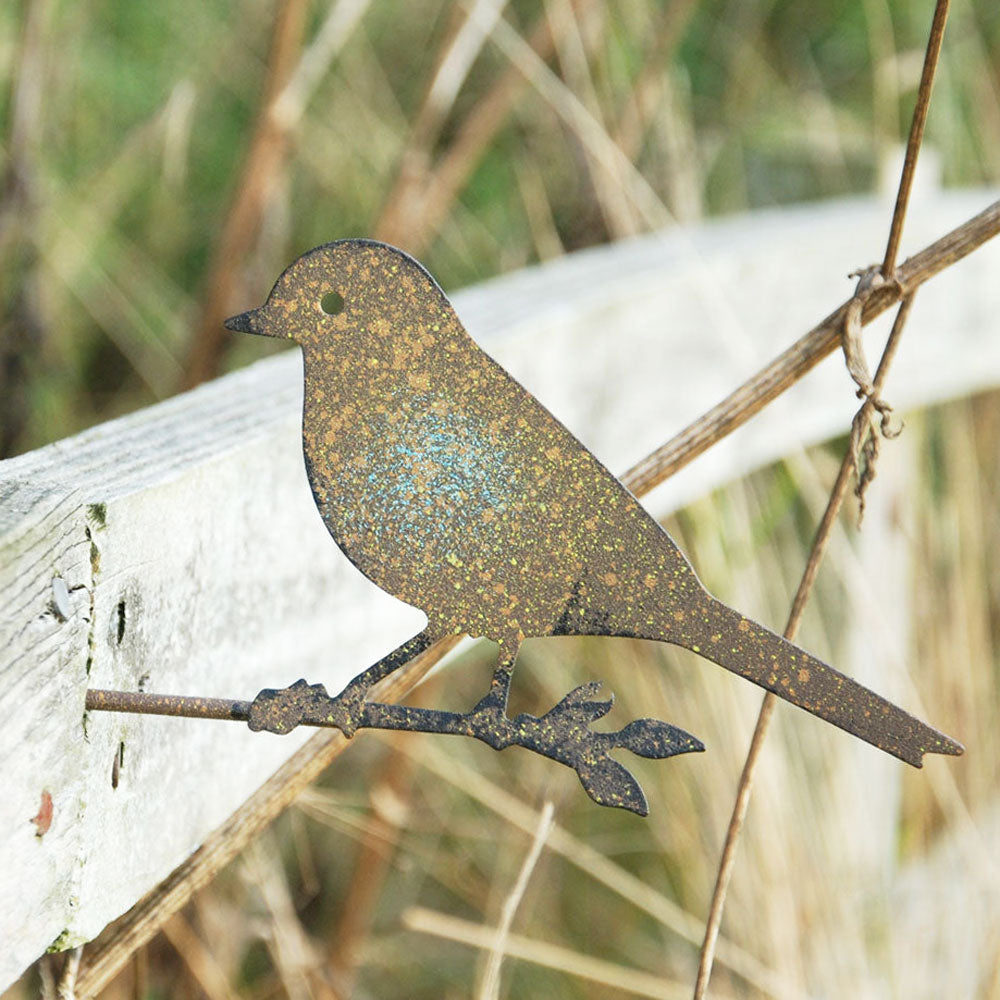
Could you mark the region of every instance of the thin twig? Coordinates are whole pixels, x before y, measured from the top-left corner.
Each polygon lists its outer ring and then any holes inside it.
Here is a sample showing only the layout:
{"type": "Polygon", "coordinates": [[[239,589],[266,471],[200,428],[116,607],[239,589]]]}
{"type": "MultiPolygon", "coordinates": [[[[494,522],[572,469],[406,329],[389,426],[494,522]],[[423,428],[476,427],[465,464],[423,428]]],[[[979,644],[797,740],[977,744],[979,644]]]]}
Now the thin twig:
{"type": "Polygon", "coordinates": [[[630,160],[634,161],[644,134],[656,104],[656,98],[668,73],[676,49],[683,39],[691,18],[697,7],[696,0],[676,0],[664,6],[649,33],[653,41],[642,57],[640,67],[612,135],[613,140],[630,160]]]}
{"type": "Polygon", "coordinates": [[[882,276],[888,281],[893,275],[904,222],[913,182],[918,155],[921,147],[929,106],[934,77],[939,59],[950,4],[950,0],[937,0],[928,42],[902,170],[884,259],[881,269],[882,276]]]}
{"type": "MultiPolygon", "coordinates": [[[[416,126],[401,160],[399,173],[373,227],[373,236],[384,241],[405,245],[410,252],[418,255],[438,230],[455,198],[472,173],[490,142],[504,123],[518,99],[527,87],[527,82],[515,67],[509,66],[468,113],[456,130],[454,139],[431,167],[424,164],[418,154],[420,142],[430,139],[436,131],[418,132],[416,126]]],[[[526,42],[541,60],[547,59],[553,50],[555,40],[546,17],[542,14],[526,42]]]]}
{"type": "MultiPolygon", "coordinates": [[[[163,924],[164,935],[180,958],[195,983],[209,1000],[239,1000],[240,995],[230,983],[229,978],[217,959],[193,927],[181,914],[177,913],[163,924]]],[[[143,993],[134,994],[141,997],[143,993]]]]}
{"type": "MultiPolygon", "coordinates": [[[[735,861],[736,852],[748,808],[757,767],[777,701],[769,691],[764,697],[738,786],[736,797],[727,832],[709,912],[694,993],[694,1000],[700,1000],[705,996],[712,969],[725,901],[735,861]]],[[[786,639],[794,640],[805,607],[850,483],[854,465],[852,448],[848,445],[823,516],[817,529],[809,556],[794,598],[784,633],[786,639]]],[[[915,292],[909,292],[901,303],[874,379],[875,393],[865,401],[860,411],[869,420],[876,408],[876,400],[882,389],[911,308],[915,292]]]]}
{"type": "Polygon", "coordinates": [[[423,102],[414,122],[408,152],[419,151],[425,155],[432,149],[440,134],[441,128],[485,42],[492,24],[502,15],[508,0],[476,0],[474,11],[469,13],[443,48],[423,102]]]}
{"type": "Polygon", "coordinates": [[[57,985],[57,994],[58,1000],[75,1000],[77,985],[77,977],[83,950],[83,945],[74,948],[66,954],[63,969],[57,985]]]}
{"type": "MultiPolygon", "coordinates": [[[[679,1000],[687,994],[683,987],[662,977],[596,958],[591,954],[586,954],[531,937],[511,934],[506,943],[506,954],[519,960],[562,972],[581,980],[611,988],[615,995],[628,994],[660,1000],[679,1000]]],[[[426,908],[414,906],[404,911],[402,917],[403,926],[410,931],[431,935],[482,950],[492,946],[492,930],[479,924],[426,908]]]]}
{"type": "Polygon", "coordinates": [[[499,995],[501,966],[506,951],[513,919],[519,906],[546,841],[553,827],[554,807],[552,801],[546,801],[543,808],[529,849],[514,885],[504,902],[499,921],[490,950],[479,993],[480,1000],[498,1000],[499,995]]]}
{"type": "Polygon", "coordinates": [[[496,45],[572,132],[590,156],[613,176],[620,176],[624,191],[643,223],[650,229],[662,228],[675,221],[653,187],[617,145],[602,124],[558,75],[553,71],[506,21],[501,19],[493,25],[490,37],[496,45]]]}
{"type": "Polygon", "coordinates": [[[233,308],[233,297],[237,289],[240,266],[252,246],[285,167],[293,135],[314,92],[367,9],[370,0],[340,0],[333,4],[309,46],[302,52],[302,38],[309,5],[302,0],[283,0],[276,17],[266,82],[255,129],[233,201],[214,249],[200,315],[194,326],[182,387],[188,388],[217,375],[231,341],[221,324],[233,308]]]}
{"type": "Polygon", "coordinates": [[[243,854],[240,865],[242,877],[254,888],[262,903],[266,922],[263,937],[272,962],[281,993],[290,1000],[340,1000],[320,973],[318,957],[296,907],[273,830],[255,840],[243,854]]]}
{"type": "MultiPolygon", "coordinates": [[[[595,47],[599,49],[606,44],[606,24],[596,23],[596,30],[592,30],[570,0],[547,0],[546,6],[551,23],[558,25],[561,42],[556,51],[561,79],[578,98],[596,123],[610,135],[606,111],[602,105],[592,68],[595,47]]],[[[632,237],[640,231],[639,219],[627,194],[625,181],[621,171],[597,160],[585,145],[581,150],[583,163],[590,180],[590,187],[603,219],[604,231],[610,241],[632,237]]],[[[607,11],[599,9],[594,12],[597,19],[607,20],[607,11]]],[[[633,160],[622,151],[624,160],[633,160]]]]}
{"type": "Polygon", "coordinates": [[[51,953],[42,956],[37,963],[37,969],[40,982],[40,1000],[56,1000],[56,982],[54,965],[57,958],[57,954],[51,953]]]}
{"type": "MultiPolygon", "coordinates": [[[[696,947],[702,942],[703,924],[672,898],[635,875],[593,845],[555,824],[547,841],[547,849],[586,876],[654,920],[666,930],[696,947]]],[[[501,821],[530,834],[538,827],[538,812],[515,795],[492,782],[460,760],[431,745],[420,751],[420,765],[493,813],[501,821]]],[[[802,1000],[803,994],[796,986],[735,943],[722,937],[717,952],[719,962],[761,994],[777,1000],[802,1000]]],[[[408,754],[415,752],[407,745],[403,750],[408,754]]]]}
{"type": "MultiPolygon", "coordinates": [[[[377,906],[385,880],[395,861],[395,852],[410,812],[410,800],[414,793],[413,756],[401,752],[400,747],[412,734],[392,731],[384,742],[388,752],[368,790],[370,814],[364,825],[359,851],[353,864],[350,879],[339,901],[339,915],[327,936],[326,963],[338,993],[345,997],[353,995],[359,960],[366,940],[370,935],[377,906]]],[[[432,684],[428,683],[420,689],[421,694],[432,684]]]]}

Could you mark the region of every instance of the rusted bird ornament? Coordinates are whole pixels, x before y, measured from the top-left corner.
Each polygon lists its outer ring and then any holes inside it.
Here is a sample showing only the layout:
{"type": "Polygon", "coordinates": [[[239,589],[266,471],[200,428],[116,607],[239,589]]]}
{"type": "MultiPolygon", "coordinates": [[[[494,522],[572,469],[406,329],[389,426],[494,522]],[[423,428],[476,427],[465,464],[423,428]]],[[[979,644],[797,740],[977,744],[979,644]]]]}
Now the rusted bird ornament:
{"type": "Polygon", "coordinates": [[[356,677],[335,697],[306,682],[259,693],[250,712],[250,728],[287,732],[302,721],[334,725],[350,736],[361,726],[464,734],[496,747],[525,746],[575,769],[586,791],[597,802],[646,814],[646,800],[635,778],[608,753],[618,747],[657,759],[704,748],[692,735],[656,719],[637,720],[616,733],[594,732],[589,725],[609,712],[612,699],[598,700],[596,682],[576,688],[543,716],[507,716],[508,694],[518,649],[526,638],[562,635],[626,636],[663,641],[685,647],[916,767],[925,753],[961,754],[958,743],[708,594],[675,542],[608,470],[544,407],[475,344],[432,276],[407,253],[378,242],[353,238],[321,246],[302,255],[281,275],[263,306],[226,320],[230,330],[292,340],[302,348],[304,360],[303,446],[308,479],[318,510],[335,541],[359,570],[382,589],[426,613],[426,629],[356,677]],[[467,715],[367,701],[370,687],[436,641],[457,634],[485,637],[498,645],[497,665],[488,692],[467,715]]]}

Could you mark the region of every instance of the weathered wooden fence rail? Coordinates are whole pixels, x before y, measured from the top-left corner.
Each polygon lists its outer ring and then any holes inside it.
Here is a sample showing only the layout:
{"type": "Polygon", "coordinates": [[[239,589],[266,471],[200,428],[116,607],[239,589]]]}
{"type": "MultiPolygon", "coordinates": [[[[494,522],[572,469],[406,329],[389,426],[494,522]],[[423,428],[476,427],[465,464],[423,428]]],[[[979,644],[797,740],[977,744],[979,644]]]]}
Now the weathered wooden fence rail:
{"type": "MultiPolygon", "coordinates": [[[[220,723],[83,713],[87,686],[241,697],[304,675],[333,689],[417,629],[423,618],[369,586],[330,543],[308,497],[299,450],[300,363],[296,352],[263,362],[170,401],[0,464],[0,747],[6,783],[0,806],[0,990],[54,941],[64,946],[91,938],[172,870],[294,750],[303,737],[275,738],[220,723]]],[[[474,335],[615,470],[623,470],[738,384],[851,292],[846,273],[871,262],[857,255],[880,247],[890,207],[868,199],[752,215],[588,251],[458,293],[455,306],[474,335]]],[[[900,411],[1000,383],[1000,246],[988,246],[923,289],[887,395],[900,411]]],[[[844,431],[856,406],[844,365],[834,357],[748,426],[657,490],[648,502],[658,514],[795,448],[844,431]]],[[[910,248],[932,240],[997,197],[994,192],[940,194],[911,211],[910,248]]]]}

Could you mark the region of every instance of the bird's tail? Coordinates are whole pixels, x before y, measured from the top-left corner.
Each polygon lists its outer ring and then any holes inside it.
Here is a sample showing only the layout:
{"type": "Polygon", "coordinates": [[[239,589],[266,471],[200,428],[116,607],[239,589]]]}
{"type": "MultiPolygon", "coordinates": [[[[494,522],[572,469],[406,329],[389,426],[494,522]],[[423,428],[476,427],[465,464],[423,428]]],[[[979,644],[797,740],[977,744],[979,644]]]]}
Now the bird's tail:
{"type": "Polygon", "coordinates": [[[683,637],[674,632],[668,639],[694,651],[790,702],[916,767],[921,767],[923,753],[958,755],[964,752],[963,746],[905,711],[786,640],[706,594],[706,603],[699,608],[697,628],[683,637]]]}

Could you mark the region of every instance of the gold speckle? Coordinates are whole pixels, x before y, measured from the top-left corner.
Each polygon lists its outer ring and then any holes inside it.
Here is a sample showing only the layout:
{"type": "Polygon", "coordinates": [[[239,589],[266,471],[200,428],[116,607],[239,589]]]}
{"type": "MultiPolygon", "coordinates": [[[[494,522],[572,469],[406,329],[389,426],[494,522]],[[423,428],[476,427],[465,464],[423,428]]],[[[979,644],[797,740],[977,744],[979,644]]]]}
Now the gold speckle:
{"type": "Polygon", "coordinates": [[[437,287],[404,254],[373,242],[343,241],[310,252],[285,272],[266,303],[276,336],[290,336],[304,348],[307,375],[303,438],[312,489],[329,529],[360,570],[388,592],[424,609],[437,635],[463,631],[513,643],[517,637],[548,635],[559,629],[605,632],[677,640],[807,708],[795,691],[807,684],[828,717],[877,744],[876,722],[893,709],[745,618],[723,612],[704,592],[687,563],[643,509],[543,407],[480,352],[437,287]],[[341,290],[348,307],[337,317],[318,318],[315,305],[333,282],[341,290]],[[862,714],[872,717],[872,726],[852,725],[862,714]]]}

